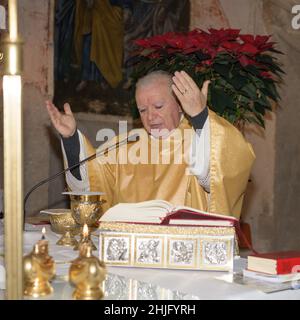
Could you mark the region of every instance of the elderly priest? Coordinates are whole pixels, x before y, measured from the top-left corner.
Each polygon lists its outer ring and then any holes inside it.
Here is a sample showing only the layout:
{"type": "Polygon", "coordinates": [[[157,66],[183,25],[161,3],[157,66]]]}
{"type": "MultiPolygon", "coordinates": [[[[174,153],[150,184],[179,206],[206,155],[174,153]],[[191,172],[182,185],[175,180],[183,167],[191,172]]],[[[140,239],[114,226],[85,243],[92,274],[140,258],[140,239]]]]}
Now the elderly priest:
{"type": "MultiPolygon", "coordinates": [[[[104,150],[109,146],[116,147],[66,174],[66,178],[69,188],[74,191],[105,191],[104,211],[119,202],[138,202],[156,199],[166,200],[175,205],[183,205],[210,212],[233,216],[239,218],[250,172],[255,156],[250,144],[245,141],[241,133],[227,121],[207,108],[207,98],[209,81],[205,81],[201,90],[187,73],[183,71],[171,75],[163,71],[154,71],[139,79],[136,85],[135,98],[144,128],[137,130],[140,139],[135,142],[129,141],[134,131],[118,136],[102,145],[98,150],[104,150]],[[128,137],[126,143],[115,144],[118,141],[124,141],[124,137],[128,137]]],[[[62,138],[62,145],[65,165],[69,167],[95,152],[90,142],[78,129],[69,104],[64,104],[64,112],[60,112],[51,102],[47,101],[46,106],[52,122],[62,138]]]]}

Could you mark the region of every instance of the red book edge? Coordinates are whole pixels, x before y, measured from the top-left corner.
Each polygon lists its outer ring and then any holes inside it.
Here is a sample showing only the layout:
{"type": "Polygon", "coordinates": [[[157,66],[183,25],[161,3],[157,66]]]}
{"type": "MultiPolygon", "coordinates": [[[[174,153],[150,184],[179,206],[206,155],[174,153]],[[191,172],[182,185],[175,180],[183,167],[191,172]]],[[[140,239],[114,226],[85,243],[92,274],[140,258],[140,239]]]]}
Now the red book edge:
{"type": "Polygon", "coordinates": [[[282,259],[277,260],[277,274],[285,274],[292,273],[295,266],[298,266],[299,272],[300,270],[300,257],[296,257],[298,258],[282,259]]]}
{"type": "Polygon", "coordinates": [[[286,274],[293,273],[293,269],[294,267],[299,265],[299,270],[295,271],[298,272],[300,271],[300,251],[281,251],[279,252],[274,252],[252,255],[250,256],[266,259],[274,260],[276,263],[276,273],[279,274],[286,274]]]}

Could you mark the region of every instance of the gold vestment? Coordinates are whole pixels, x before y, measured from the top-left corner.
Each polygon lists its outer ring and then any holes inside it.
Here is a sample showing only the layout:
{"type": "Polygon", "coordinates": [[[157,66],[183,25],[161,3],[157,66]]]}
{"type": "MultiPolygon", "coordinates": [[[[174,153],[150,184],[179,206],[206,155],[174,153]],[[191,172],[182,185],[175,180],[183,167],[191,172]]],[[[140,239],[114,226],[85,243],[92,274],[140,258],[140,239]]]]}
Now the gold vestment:
{"type": "MultiPolygon", "coordinates": [[[[251,146],[237,129],[228,122],[209,110],[210,132],[210,193],[206,192],[197,180],[196,176],[187,173],[188,164],[184,161],[176,164],[176,153],[184,151],[177,149],[178,142],[185,142],[185,148],[189,149],[192,135],[196,133],[186,118],[182,120],[178,128],[180,134],[186,130],[192,134],[168,137],[171,146],[170,151],[170,164],[140,163],[141,164],[121,163],[120,159],[124,152],[129,156],[134,153],[138,154],[138,142],[128,144],[125,149],[124,145],[115,148],[116,161],[107,162],[113,158],[107,153],[106,164],[102,155],[87,163],[91,191],[100,191],[105,192],[105,197],[106,202],[103,207],[105,211],[112,206],[121,202],[137,202],[158,199],[166,200],[175,205],[189,206],[197,209],[236,217],[240,217],[243,199],[251,169],[255,156],[251,146]]],[[[147,134],[145,129],[141,129],[148,138],[149,150],[153,150],[147,155],[148,159],[157,156],[161,159],[165,151],[161,139],[155,139],[160,141],[159,147],[151,149],[150,143],[153,139],[147,134]]],[[[84,140],[87,156],[92,154],[96,151],[85,137],[84,140]]],[[[100,151],[123,139],[124,134],[101,146],[100,151]]],[[[145,146],[144,139],[139,146],[145,146]]]]}

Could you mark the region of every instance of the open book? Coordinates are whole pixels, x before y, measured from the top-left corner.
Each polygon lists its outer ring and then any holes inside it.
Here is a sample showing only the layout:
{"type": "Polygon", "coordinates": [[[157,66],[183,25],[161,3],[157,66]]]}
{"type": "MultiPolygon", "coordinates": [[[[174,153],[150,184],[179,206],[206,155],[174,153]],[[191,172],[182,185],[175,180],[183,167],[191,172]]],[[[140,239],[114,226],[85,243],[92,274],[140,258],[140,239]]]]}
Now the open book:
{"type": "Polygon", "coordinates": [[[144,223],[168,225],[199,226],[234,226],[238,220],[236,218],[217,214],[210,213],[198,210],[191,207],[181,206],[174,206],[169,202],[162,200],[151,200],[137,203],[120,203],[107,210],[101,218],[100,221],[128,222],[135,223],[144,223]]]}

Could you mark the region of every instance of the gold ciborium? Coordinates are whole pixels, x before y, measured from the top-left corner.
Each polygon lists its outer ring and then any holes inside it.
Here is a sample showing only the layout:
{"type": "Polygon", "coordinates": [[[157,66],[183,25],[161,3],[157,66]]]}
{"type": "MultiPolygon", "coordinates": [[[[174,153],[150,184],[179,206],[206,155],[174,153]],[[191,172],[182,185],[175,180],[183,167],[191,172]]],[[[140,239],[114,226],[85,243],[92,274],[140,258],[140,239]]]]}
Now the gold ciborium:
{"type": "MultiPolygon", "coordinates": [[[[99,192],[67,192],[63,194],[70,194],[72,216],[78,225],[79,224],[81,227],[81,237],[80,241],[78,245],[74,247],[75,251],[79,249],[80,244],[86,242],[83,236],[83,227],[85,224],[89,227],[88,233],[88,237],[90,237],[91,231],[95,228],[97,228],[96,224],[99,220],[103,213],[102,206],[101,206],[104,202],[102,198],[103,193],[99,192]]],[[[89,238],[91,246],[92,246],[92,250],[96,250],[98,248],[94,244],[90,238],[89,238]]]]}
{"type": "Polygon", "coordinates": [[[52,293],[53,289],[49,282],[55,275],[55,263],[52,257],[48,253],[48,241],[44,240],[40,240],[35,244],[31,253],[23,257],[24,279],[24,295],[29,296],[38,297],[47,295],[52,293]]]}
{"type": "Polygon", "coordinates": [[[76,289],[73,293],[73,298],[83,300],[96,300],[101,299],[104,295],[101,286],[102,283],[105,279],[106,273],[106,269],[105,264],[96,257],[92,255],[92,250],[91,246],[87,243],[80,244],[79,253],[79,257],[72,261],[69,271],[69,278],[70,282],[74,285],[76,289]]]}
{"type": "Polygon", "coordinates": [[[51,226],[51,230],[56,233],[63,235],[56,243],[57,245],[66,246],[74,246],[78,244],[77,240],[75,239],[75,235],[80,234],[80,225],[77,224],[72,215],[72,211],[69,209],[50,209],[42,211],[49,214],[51,226]]]}

